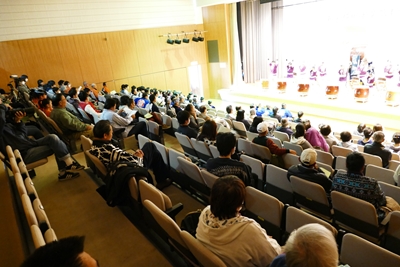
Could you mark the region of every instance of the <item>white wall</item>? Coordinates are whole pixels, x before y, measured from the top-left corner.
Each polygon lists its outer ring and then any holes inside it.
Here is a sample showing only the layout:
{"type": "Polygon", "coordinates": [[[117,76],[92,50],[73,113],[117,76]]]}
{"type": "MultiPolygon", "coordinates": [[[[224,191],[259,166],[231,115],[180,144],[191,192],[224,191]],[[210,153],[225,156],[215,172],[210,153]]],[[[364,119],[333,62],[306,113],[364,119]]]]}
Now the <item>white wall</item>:
{"type": "Polygon", "coordinates": [[[194,7],[193,0],[0,0],[0,41],[36,38],[89,33],[161,27],[181,25],[202,24],[202,17],[201,8],[194,7]]]}

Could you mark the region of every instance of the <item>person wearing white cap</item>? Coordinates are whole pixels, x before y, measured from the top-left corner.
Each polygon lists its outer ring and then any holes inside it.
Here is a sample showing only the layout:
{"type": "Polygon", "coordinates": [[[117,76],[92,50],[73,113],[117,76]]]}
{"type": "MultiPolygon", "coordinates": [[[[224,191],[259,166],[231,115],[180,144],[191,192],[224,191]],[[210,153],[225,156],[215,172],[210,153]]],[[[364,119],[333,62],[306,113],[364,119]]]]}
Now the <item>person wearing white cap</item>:
{"type": "Polygon", "coordinates": [[[295,154],[297,153],[293,150],[283,148],[279,148],[271,139],[267,137],[268,131],[268,124],[267,122],[263,122],[257,125],[257,131],[259,134],[259,136],[253,139],[253,143],[264,146],[268,147],[271,153],[279,156],[283,155],[287,153],[295,154]]]}
{"type": "Polygon", "coordinates": [[[290,176],[296,176],[305,180],[316,183],[322,186],[327,194],[327,196],[330,196],[331,189],[332,185],[332,181],[325,174],[316,164],[317,156],[316,151],[312,148],[308,148],[303,151],[299,159],[301,164],[291,166],[288,170],[287,177],[290,182],[290,176]]]}

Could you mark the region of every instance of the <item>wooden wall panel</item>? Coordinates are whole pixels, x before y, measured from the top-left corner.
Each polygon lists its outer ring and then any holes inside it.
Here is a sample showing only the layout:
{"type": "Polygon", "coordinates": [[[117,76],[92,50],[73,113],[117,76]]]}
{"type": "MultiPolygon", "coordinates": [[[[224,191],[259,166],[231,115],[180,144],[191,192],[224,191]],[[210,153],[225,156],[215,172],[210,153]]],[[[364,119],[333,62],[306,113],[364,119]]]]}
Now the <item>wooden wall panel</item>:
{"type": "Polygon", "coordinates": [[[97,70],[96,61],[95,59],[97,55],[94,52],[92,46],[91,39],[90,35],[75,35],[74,38],[77,54],[79,59],[80,67],[82,75],[84,81],[86,81],[90,83],[95,82],[99,82],[100,80],[97,70]]]}
{"type": "Polygon", "coordinates": [[[93,49],[92,53],[94,53],[95,62],[97,69],[99,80],[94,81],[97,83],[101,83],[105,81],[113,80],[113,75],[109,51],[105,33],[100,33],[96,34],[90,34],[92,45],[92,49],[93,49]]]}
{"type": "Polygon", "coordinates": [[[108,32],[110,33],[106,33],[107,42],[110,58],[110,63],[112,68],[114,79],[121,79],[128,76],[127,66],[126,65],[125,58],[120,56],[120,55],[124,53],[125,47],[124,43],[122,40],[120,32],[108,32]]]}
{"type": "Polygon", "coordinates": [[[57,43],[59,50],[61,58],[61,63],[63,67],[65,75],[65,80],[69,81],[73,87],[78,87],[82,85],[84,79],[82,75],[81,67],[74,38],[73,36],[65,36],[61,37],[56,37],[57,43]]]}
{"type": "Polygon", "coordinates": [[[163,45],[162,40],[157,36],[161,33],[159,29],[147,29],[145,30],[138,30],[134,32],[135,44],[136,51],[137,51],[140,74],[145,74],[159,72],[165,70],[165,66],[162,60],[163,56],[162,55],[161,49],[163,49],[163,45]]]}
{"type": "MultiPolygon", "coordinates": [[[[136,85],[134,86],[138,87],[142,85],[144,85],[142,81],[142,78],[139,76],[135,76],[137,77],[132,77],[128,79],[128,83],[130,86],[131,87],[132,85],[136,85]]],[[[150,85],[149,86],[150,88],[150,85]]]]}
{"type": "Polygon", "coordinates": [[[129,85],[129,80],[127,79],[118,79],[120,80],[115,80],[114,83],[115,89],[112,89],[116,91],[116,92],[120,92],[121,90],[121,85],[124,84],[128,84],[129,86],[129,92],[130,90],[130,86],[132,85],[129,85]]]}
{"type": "Polygon", "coordinates": [[[165,73],[165,77],[167,89],[180,91],[186,94],[190,92],[190,85],[188,77],[187,69],[186,68],[182,68],[180,69],[173,70],[167,71],[165,73]]]}
{"type": "Polygon", "coordinates": [[[160,72],[158,73],[150,74],[141,76],[143,86],[152,88],[156,88],[160,90],[165,90],[167,89],[165,77],[165,73],[164,72],[160,72]]]}

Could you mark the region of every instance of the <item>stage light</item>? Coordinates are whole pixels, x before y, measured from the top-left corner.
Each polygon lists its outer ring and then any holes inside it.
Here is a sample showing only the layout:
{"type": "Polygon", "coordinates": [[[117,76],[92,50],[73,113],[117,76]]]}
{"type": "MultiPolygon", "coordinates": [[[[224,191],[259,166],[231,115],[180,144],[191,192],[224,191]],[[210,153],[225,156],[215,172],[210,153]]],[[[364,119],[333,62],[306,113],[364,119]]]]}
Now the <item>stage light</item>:
{"type": "Polygon", "coordinates": [[[168,36],[167,43],[173,45],[174,43],[174,39],[173,41],[170,37],[170,34],[168,34],[168,36]]]}
{"type": "Polygon", "coordinates": [[[181,44],[181,39],[180,41],[179,37],[177,33],[176,38],[174,41],[176,44],[181,44]]]}
{"type": "Polygon", "coordinates": [[[199,42],[199,38],[197,36],[197,30],[194,30],[193,35],[194,33],[193,39],[192,37],[192,41],[197,42],[199,42]]]}
{"type": "Polygon", "coordinates": [[[187,38],[187,34],[185,32],[184,37],[182,40],[184,43],[188,43],[191,41],[189,40],[191,39],[187,38]]]}
{"type": "Polygon", "coordinates": [[[204,37],[202,37],[202,34],[201,31],[198,37],[198,39],[201,43],[202,42],[204,41],[204,37]]]}

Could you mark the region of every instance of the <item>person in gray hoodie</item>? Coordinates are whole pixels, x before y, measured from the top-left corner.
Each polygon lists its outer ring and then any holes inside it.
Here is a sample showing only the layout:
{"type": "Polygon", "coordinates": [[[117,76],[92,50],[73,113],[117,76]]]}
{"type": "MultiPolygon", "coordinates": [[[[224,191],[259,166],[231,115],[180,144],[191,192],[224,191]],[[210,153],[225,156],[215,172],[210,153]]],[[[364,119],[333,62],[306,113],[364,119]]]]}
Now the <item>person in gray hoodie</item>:
{"type": "Polygon", "coordinates": [[[203,210],[200,216],[196,234],[197,239],[206,247],[215,254],[228,266],[268,266],[277,255],[281,253],[281,248],[275,239],[267,235],[266,231],[254,220],[241,215],[240,212],[244,203],[246,192],[244,183],[235,176],[230,175],[219,178],[214,184],[211,191],[210,205],[203,210]]]}

